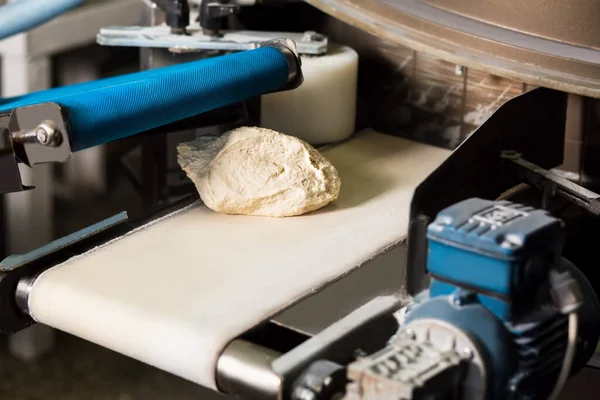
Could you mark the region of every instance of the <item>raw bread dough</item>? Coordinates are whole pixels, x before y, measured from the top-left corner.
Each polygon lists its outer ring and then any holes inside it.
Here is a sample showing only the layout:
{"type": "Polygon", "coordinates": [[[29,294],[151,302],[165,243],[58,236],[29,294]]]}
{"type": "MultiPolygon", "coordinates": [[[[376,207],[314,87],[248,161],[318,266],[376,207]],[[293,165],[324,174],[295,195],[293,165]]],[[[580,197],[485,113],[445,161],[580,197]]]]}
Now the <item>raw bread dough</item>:
{"type": "Polygon", "coordinates": [[[338,198],[341,184],[338,173],[334,166],[314,148],[304,141],[269,129],[254,127],[243,127],[231,131],[219,137],[201,137],[191,142],[178,145],[178,163],[194,183],[204,203],[213,210],[221,213],[273,217],[297,216],[320,209],[338,198]]]}

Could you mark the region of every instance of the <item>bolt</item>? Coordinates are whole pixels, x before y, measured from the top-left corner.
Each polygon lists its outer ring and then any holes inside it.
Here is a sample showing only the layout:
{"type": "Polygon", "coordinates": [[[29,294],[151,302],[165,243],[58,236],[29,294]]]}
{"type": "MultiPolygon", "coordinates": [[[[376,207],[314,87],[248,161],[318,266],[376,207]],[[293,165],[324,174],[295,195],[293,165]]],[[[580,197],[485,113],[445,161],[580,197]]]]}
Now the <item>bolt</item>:
{"type": "Polygon", "coordinates": [[[408,329],[404,330],[403,334],[407,337],[414,340],[416,337],[416,333],[411,329],[408,329]]]}
{"type": "Polygon", "coordinates": [[[316,34],[316,32],[312,31],[307,31],[303,33],[302,41],[307,42],[312,41],[313,38],[316,34]]]}
{"type": "Polygon", "coordinates": [[[50,138],[50,134],[43,128],[38,128],[36,132],[36,135],[37,139],[41,144],[46,145],[48,144],[50,138]]]}
{"type": "Polygon", "coordinates": [[[322,41],[326,38],[324,36],[314,31],[305,31],[301,40],[304,42],[318,41],[322,41]]]}
{"type": "Polygon", "coordinates": [[[455,74],[459,76],[463,76],[465,72],[465,67],[461,65],[456,65],[455,68],[455,74]]]}
{"type": "Polygon", "coordinates": [[[450,300],[452,304],[459,307],[464,306],[478,302],[478,299],[476,294],[472,292],[463,290],[458,290],[450,296],[450,300]]]}
{"type": "Polygon", "coordinates": [[[60,133],[56,128],[56,124],[50,120],[46,120],[41,123],[36,129],[36,136],[39,143],[45,146],[57,146],[62,142],[62,137],[60,133]]]}
{"type": "Polygon", "coordinates": [[[368,353],[361,349],[358,349],[354,351],[354,357],[357,359],[368,357],[368,353]]]}
{"type": "Polygon", "coordinates": [[[56,125],[53,121],[47,120],[38,125],[36,128],[30,131],[22,132],[18,132],[12,136],[17,143],[37,143],[46,146],[57,147],[62,141],[62,136],[56,128],[56,125]]]}
{"type": "Polygon", "coordinates": [[[293,399],[296,400],[314,400],[316,399],[316,395],[312,391],[308,389],[303,387],[299,387],[294,393],[293,395],[293,399]]]}
{"type": "Polygon", "coordinates": [[[461,353],[462,357],[466,359],[471,359],[473,356],[473,351],[469,348],[464,348],[461,353]]]}
{"type": "Polygon", "coordinates": [[[520,158],[521,157],[521,153],[519,153],[513,150],[505,150],[501,152],[501,158],[511,160],[516,160],[520,158]]]}
{"type": "Polygon", "coordinates": [[[452,296],[452,303],[457,306],[462,306],[464,303],[464,299],[462,297],[458,296],[452,296]]]}

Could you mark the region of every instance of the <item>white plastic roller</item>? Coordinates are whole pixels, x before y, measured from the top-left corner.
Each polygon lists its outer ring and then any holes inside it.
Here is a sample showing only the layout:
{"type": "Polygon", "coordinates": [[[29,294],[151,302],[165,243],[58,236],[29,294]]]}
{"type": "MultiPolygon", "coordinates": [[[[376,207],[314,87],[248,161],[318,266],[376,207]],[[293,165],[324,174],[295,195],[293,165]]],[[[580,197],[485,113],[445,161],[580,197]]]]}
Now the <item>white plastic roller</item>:
{"type": "Polygon", "coordinates": [[[358,54],[352,49],[348,47],[330,43],[328,54],[321,56],[302,56],[302,67],[305,80],[301,87],[295,90],[262,96],[261,124],[265,127],[297,137],[315,145],[337,142],[347,139],[355,130],[358,70],[358,54]]]}

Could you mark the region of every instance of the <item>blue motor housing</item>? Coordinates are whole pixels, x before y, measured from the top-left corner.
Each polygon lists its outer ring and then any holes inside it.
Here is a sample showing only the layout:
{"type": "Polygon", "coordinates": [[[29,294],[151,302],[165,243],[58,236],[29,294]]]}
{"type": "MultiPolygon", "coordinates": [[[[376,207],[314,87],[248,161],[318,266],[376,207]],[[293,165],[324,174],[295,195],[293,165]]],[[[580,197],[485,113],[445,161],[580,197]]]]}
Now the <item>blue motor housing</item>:
{"type": "Polygon", "coordinates": [[[479,301],[502,320],[509,321],[535,304],[537,299],[531,294],[542,289],[539,284],[560,258],[564,232],[562,221],[551,216],[545,211],[504,201],[496,202],[479,199],[470,199],[443,210],[428,228],[428,243],[429,247],[427,268],[432,279],[430,291],[432,297],[451,294],[457,288],[471,289],[477,296],[479,301]]]}
{"type": "Polygon", "coordinates": [[[600,335],[600,306],[595,292],[583,274],[571,263],[561,257],[564,229],[562,221],[541,210],[505,201],[497,202],[479,199],[469,199],[443,210],[428,228],[428,268],[431,278],[430,290],[422,294],[406,314],[405,327],[417,320],[432,319],[451,324],[469,335],[485,355],[488,371],[490,398],[495,399],[515,398],[520,399],[546,398],[553,388],[564,360],[568,339],[568,315],[556,306],[552,295],[551,273],[567,273],[576,282],[582,297],[582,305],[577,312],[579,318],[577,351],[571,373],[581,369],[593,354],[600,335]]]}

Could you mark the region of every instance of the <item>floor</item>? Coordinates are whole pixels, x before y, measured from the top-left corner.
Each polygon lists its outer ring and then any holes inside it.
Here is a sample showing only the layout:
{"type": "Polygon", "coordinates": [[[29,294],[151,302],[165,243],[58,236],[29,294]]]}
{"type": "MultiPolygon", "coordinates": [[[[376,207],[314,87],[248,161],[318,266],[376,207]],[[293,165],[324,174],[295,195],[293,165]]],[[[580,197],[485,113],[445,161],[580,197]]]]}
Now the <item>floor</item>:
{"type": "Polygon", "coordinates": [[[207,399],[207,390],[156,369],[66,334],[60,334],[57,341],[57,350],[37,362],[27,365],[7,355],[5,345],[0,353],[0,398],[15,400],[143,400],[167,399],[176,400],[207,399]]]}
{"type": "MultiPolygon", "coordinates": [[[[218,400],[227,398],[211,392],[156,369],[66,334],[59,334],[57,350],[34,364],[24,364],[7,355],[5,345],[0,352],[0,398],[15,400],[139,400],[218,400]]],[[[598,398],[597,394],[600,389],[600,370],[586,370],[570,381],[561,399],[589,400],[598,398]]]]}

